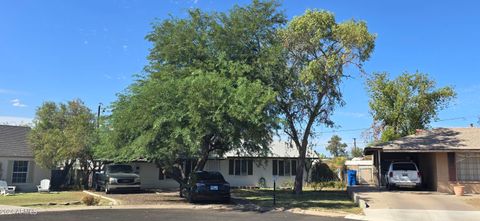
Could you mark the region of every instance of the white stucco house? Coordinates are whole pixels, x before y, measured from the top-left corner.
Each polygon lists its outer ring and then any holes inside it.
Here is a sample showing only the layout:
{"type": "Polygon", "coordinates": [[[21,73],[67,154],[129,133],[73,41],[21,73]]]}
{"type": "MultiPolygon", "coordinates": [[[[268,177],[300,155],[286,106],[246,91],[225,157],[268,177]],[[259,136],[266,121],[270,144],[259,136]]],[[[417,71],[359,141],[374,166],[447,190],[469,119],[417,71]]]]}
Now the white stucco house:
{"type": "MultiPolygon", "coordinates": [[[[296,148],[292,148],[288,143],[280,141],[274,141],[270,146],[270,153],[266,156],[259,157],[242,155],[234,152],[228,153],[224,156],[220,158],[216,157],[208,160],[204,169],[206,171],[218,171],[222,173],[226,180],[233,187],[273,187],[274,177],[276,180],[276,185],[285,187],[288,183],[293,184],[296,173],[298,152],[296,148]]],[[[157,167],[154,163],[142,162],[131,163],[141,177],[142,187],[146,189],[155,188],[176,188],[180,185],[176,181],[163,174],[161,169],[157,167]]],[[[307,157],[311,160],[318,159],[311,151],[307,157]]],[[[190,169],[194,167],[188,160],[185,166],[190,169]]]]}
{"type": "Polygon", "coordinates": [[[50,179],[51,174],[50,170],[42,168],[35,163],[33,153],[27,142],[27,135],[30,128],[28,127],[18,126],[0,125],[0,180],[5,180],[10,185],[16,186],[16,191],[35,191],[37,190],[36,186],[39,185],[42,179],[50,179]]]}

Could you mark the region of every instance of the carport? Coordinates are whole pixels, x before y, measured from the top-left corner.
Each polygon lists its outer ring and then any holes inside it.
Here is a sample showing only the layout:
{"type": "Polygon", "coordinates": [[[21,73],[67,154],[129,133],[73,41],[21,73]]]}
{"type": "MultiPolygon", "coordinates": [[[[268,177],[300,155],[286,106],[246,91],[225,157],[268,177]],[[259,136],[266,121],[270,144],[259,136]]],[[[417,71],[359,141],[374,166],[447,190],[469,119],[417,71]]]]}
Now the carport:
{"type": "Polygon", "coordinates": [[[370,148],[366,147],[365,150],[365,155],[373,155],[374,160],[374,164],[377,181],[375,182],[380,186],[385,186],[385,176],[391,163],[394,162],[412,162],[416,163],[420,171],[422,178],[422,185],[423,189],[428,190],[436,190],[436,183],[435,179],[436,175],[436,154],[433,152],[409,151],[408,152],[391,150],[380,148],[370,148]]]}
{"type": "Polygon", "coordinates": [[[376,179],[376,185],[381,186],[385,186],[385,176],[389,166],[394,161],[412,161],[416,163],[421,173],[423,186],[425,190],[431,190],[448,193],[453,193],[453,187],[457,185],[461,185],[465,187],[464,193],[480,193],[480,128],[472,128],[440,128],[429,130],[418,130],[416,134],[400,138],[393,141],[381,143],[366,147],[364,151],[365,155],[373,155],[376,179]]]}

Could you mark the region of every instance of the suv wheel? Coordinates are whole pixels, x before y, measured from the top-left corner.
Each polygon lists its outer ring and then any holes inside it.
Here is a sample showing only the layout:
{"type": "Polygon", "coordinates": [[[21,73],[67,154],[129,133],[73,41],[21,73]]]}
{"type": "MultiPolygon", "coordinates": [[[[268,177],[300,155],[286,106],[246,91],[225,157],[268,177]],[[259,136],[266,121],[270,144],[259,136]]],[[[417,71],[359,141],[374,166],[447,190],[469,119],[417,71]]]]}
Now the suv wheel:
{"type": "Polygon", "coordinates": [[[95,191],[99,192],[100,191],[101,191],[100,185],[98,183],[94,183],[94,187],[95,191]]]}
{"type": "Polygon", "coordinates": [[[187,193],[187,199],[189,203],[195,203],[195,201],[193,197],[190,193],[187,193]]]}
{"type": "Polygon", "coordinates": [[[105,192],[106,194],[110,194],[111,192],[111,191],[108,184],[105,184],[105,192]]]}

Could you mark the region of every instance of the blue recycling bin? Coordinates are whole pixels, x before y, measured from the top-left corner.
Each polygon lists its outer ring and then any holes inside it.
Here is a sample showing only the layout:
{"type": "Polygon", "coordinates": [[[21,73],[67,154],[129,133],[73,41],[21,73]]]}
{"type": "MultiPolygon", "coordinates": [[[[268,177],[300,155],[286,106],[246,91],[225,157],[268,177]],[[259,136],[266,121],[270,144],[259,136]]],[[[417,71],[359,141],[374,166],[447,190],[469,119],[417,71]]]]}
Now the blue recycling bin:
{"type": "Polygon", "coordinates": [[[357,180],[356,175],[357,171],[355,170],[348,170],[347,173],[347,178],[348,186],[353,186],[357,184],[357,180]]]}

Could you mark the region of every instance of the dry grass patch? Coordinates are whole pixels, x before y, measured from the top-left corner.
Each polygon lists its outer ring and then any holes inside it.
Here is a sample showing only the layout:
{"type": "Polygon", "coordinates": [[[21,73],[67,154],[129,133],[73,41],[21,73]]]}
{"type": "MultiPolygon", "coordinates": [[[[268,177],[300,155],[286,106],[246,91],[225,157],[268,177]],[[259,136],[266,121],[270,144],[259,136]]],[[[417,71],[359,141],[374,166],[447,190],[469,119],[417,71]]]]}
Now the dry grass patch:
{"type": "MultiPolygon", "coordinates": [[[[71,191],[67,192],[62,192],[40,193],[19,193],[12,195],[0,196],[0,205],[9,205],[16,206],[33,207],[58,206],[63,206],[82,205],[81,201],[83,197],[89,195],[82,192],[76,191],[71,191]]],[[[108,202],[103,199],[99,201],[99,205],[108,205],[108,202]]]]}
{"type": "MultiPolygon", "coordinates": [[[[276,207],[282,207],[286,209],[293,209],[297,208],[306,210],[332,212],[343,212],[347,213],[360,214],[362,211],[349,197],[346,191],[338,190],[326,190],[322,191],[304,190],[304,193],[300,195],[295,195],[292,190],[276,190],[276,207]]],[[[233,196],[243,199],[260,206],[265,207],[273,207],[273,190],[269,189],[251,190],[237,189],[232,191],[233,196]]]]}

